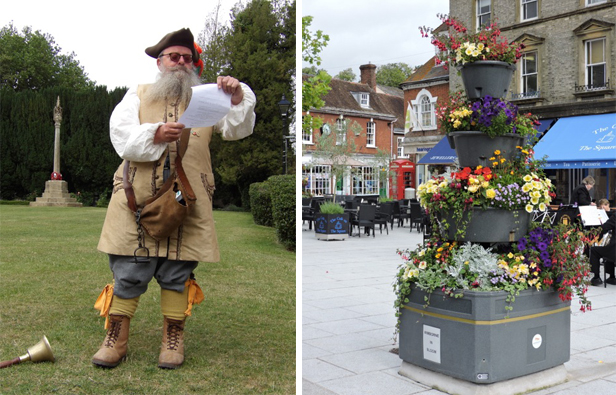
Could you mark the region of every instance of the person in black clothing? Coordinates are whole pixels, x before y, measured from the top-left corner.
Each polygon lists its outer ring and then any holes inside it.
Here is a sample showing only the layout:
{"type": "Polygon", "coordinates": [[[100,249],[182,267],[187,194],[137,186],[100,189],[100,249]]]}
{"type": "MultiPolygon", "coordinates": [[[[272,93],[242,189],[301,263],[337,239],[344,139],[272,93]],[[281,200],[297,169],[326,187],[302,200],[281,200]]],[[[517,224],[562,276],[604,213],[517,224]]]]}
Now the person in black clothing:
{"type": "Polygon", "coordinates": [[[591,279],[591,284],[595,286],[601,285],[603,282],[600,277],[600,259],[604,258],[605,273],[611,276],[605,281],[609,284],[616,285],[615,268],[614,263],[616,260],[616,216],[611,216],[608,221],[601,225],[603,235],[609,231],[613,232],[612,233],[610,240],[606,246],[592,247],[590,251],[590,257],[591,269],[594,274],[594,278],[591,279]]]}
{"type": "Polygon", "coordinates": [[[583,179],[581,184],[577,187],[575,189],[572,194],[570,204],[577,204],[577,206],[595,205],[592,201],[589,191],[594,187],[595,181],[592,176],[588,176],[583,179]]]}

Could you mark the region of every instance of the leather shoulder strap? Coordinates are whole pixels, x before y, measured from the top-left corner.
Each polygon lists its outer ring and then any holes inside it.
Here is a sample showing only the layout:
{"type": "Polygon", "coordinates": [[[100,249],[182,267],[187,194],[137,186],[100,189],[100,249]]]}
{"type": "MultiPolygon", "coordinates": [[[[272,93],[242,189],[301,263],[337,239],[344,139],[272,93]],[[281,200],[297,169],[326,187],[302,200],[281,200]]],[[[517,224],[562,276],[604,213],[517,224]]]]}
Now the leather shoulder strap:
{"type": "MultiPolygon", "coordinates": [[[[175,163],[177,175],[186,190],[187,198],[194,201],[196,198],[185,173],[181,161],[187,149],[190,136],[191,129],[183,129],[180,141],[180,145],[178,153],[175,163]]],[[[123,187],[126,195],[129,208],[134,212],[136,212],[138,208],[136,202],[135,194],[132,185],[129,180],[130,161],[126,159],[123,171],[123,187]]]]}

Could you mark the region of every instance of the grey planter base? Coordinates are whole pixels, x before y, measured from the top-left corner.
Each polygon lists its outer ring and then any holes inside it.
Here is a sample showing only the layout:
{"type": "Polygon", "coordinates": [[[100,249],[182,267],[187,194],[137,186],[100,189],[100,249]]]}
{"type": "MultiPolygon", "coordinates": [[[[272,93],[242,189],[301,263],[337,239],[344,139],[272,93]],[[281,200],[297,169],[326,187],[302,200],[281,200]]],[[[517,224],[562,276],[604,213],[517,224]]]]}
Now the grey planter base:
{"type": "Polygon", "coordinates": [[[467,395],[499,395],[522,394],[557,385],[567,381],[567,371],[564,364],[525,376],[490,384],[478,384],[458,379],[417,366],[403,361],[399,370],[399,374],[422,384],[450,394],[467,395]]]}
{"type": "Polygon", "coordinates": [[[400,358],[411,364],[455,378],[479,384],[490,384],[528,375],[561,365],[570,359],[570,302],[562,302],[555,291],[522,290],[513,304],[513,308],[508,317],[505,309],[507,293],[502,291],[492,292],[481,292],[465,291],[463,298],[451,298],[436,290],[431,296],[429,306],[424,309],[424,292],[414,287],[400,318],[399,351],[400,358]]]}

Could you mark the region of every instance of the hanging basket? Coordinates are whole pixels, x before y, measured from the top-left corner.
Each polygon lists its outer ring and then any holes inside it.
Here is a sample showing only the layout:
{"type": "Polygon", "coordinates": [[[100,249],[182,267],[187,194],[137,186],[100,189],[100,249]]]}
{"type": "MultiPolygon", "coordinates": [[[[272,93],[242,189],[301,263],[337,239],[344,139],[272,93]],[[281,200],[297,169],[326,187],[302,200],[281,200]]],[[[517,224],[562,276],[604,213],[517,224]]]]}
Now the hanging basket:
{"type": "Polygon", "coordinates": [[[489,159],[494,156],[494,152],[497,150],[501,152],[500,157],[510,161],[515,157],[517,151],[516,147],[523,145],[524,137],[517,134],[506,134],[501,136],[497,136],[492,138],[486,134],[478,131],[463,131],[461,132],[452,132],[448,134],[455,141],[455,149],[458,159],[460,167],[475,167],[480,165],[486,167],[491,167],[491,162],[489,159]]]}
{"type": "Polygon", "coordinates": [[[480,99],[488,95],[497,98],[504,98],[508,93],[513,73],[516,69],[516,65],[498,61],[475,61],[477,62],[467,63],[459,68],[466,93],[469,99],[474,100],[480,99]]]}

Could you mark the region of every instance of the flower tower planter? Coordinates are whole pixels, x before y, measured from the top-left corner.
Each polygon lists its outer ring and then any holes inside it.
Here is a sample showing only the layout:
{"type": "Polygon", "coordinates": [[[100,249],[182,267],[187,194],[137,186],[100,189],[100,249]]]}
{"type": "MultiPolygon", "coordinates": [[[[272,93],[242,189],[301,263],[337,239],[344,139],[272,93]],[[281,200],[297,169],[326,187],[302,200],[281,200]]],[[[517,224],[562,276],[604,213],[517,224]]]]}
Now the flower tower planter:
{"type": "Polygon", "coordinates": [[[505,62],[484,60],[466,63],[459,68],[466,93],[470,100],[480,99],[488,95],[497,98],[503,98],[507,95],[514,71],[516,70],[516,66],[505,62]]]}
{"type": "Polygon", "coordinates": [[[538,291],[531,289],[523,291],[516,297],[512,312],[507,312],[507,293],[503,291],[491,292],[481,292],[465,291],[462,298],[451,298],[436,290],[429,297],[429,306],[425,307],[425,298],[428,294],[415,287],[402,311],[399,341],[399,355],[405,362],[456,378],[479,384],[494,383],[534,373],[561,365],[570,359],[570,302],[563,303],[555,291],[538,291]]]}

